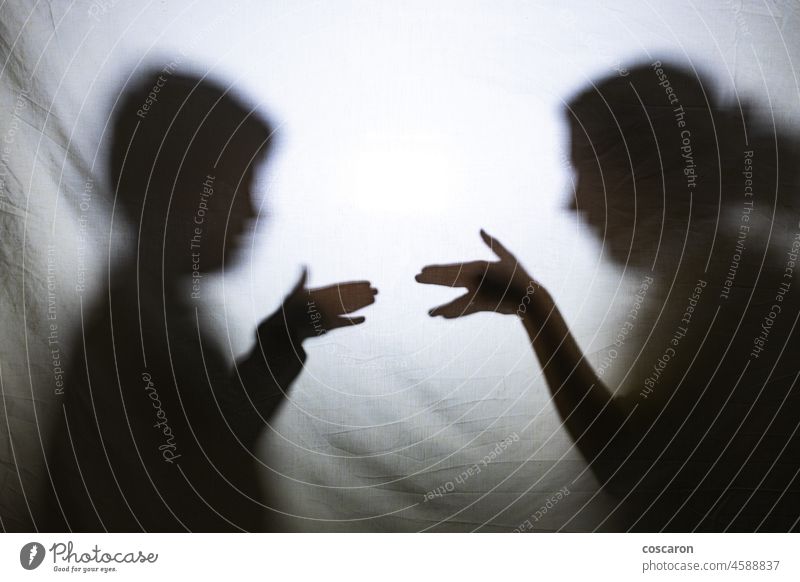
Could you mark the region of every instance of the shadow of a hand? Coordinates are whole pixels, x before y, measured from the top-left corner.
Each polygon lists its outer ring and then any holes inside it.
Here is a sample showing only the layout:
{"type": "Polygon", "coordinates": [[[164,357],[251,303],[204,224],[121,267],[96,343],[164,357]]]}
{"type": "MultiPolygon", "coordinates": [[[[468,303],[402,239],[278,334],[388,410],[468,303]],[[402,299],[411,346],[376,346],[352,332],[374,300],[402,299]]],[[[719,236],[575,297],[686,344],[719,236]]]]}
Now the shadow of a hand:
{"type": "Polygon", "coordinates": [[[493,312],[505,314],[515,314],[521,298],[526,294],[525,288],[532,281],[519,264],[515,256],[493,237],[481,229],[481,236],[484,241],[494,252],[500,260],[495,262],[479,261],[427,266],[414,278],[420,283],[452,287],[462,287],[467,289],[466,293],[448,303],[439,306],[429,311],[430,317],[441,316],[445,318],[457,318],[480,312],[493,312]]]}
{"type": "Polygon", "coordinates": [[[287,326],[301,339],[325,334],[334,329],[361,324],[366,320],[364,316],[349,317],[349,314],[374,303],[378,290],[367,281],[346,282],[313,289],[306,289],[308,272],[305,268],[299,280],[284,302],[283,311],[287,326]]]}

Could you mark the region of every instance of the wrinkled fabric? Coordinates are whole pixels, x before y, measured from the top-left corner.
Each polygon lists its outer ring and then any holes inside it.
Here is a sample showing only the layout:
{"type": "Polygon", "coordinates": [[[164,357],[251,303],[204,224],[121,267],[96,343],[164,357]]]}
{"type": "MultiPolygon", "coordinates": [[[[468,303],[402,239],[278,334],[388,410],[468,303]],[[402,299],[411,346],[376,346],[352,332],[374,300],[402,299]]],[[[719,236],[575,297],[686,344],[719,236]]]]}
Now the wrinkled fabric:
{"type": "MultiPolygon", "coordinates": [[[[725,2],[616,3],[613,8],[590,3],[522,3],[500,7],[479,3],[249,3],[223,7],[213,2],[155,4],[81,0],[76,2],[5,3],[0,10],[0,233],[0,313],[3,331],[0,337],[0,516],[5,530],[34,530],[49,476],[45,455],[62,411],[63,379],[79,349],[87,314],[103,297],[112,249],[125,248],[127,232],[111,232],[115,190],[108,182],[108,130],[117,99],[139,67],[170,64],[222,79],[276,120],[278,147],[260,174],[261,213],[243,263],[211,279],[201,315],[203,328],[227,367],[253,347],[253,329],[278,306],[304,263],[316,283],[368,277],[382,291],[364,326],[308,342],[308,362],[276,421],[262,430],[261,478],[286,529],[306,531],[530,531],[616,529],[616,500],[600,488],[554,410],[541,370],[517,321],[486,314],[452,322],[429,319],[426,310],[450,298],[449,291],[420,288],[412,279],[422,265],[484,257],[477,230],[484,226],[514,249],[526,267],[549,286],[591,363],[600,367],[640,288],[641,275],[609,262],[601,244],[567,210],[571,175],[563,102],[596,78],[664,54],[696,67],[730,103],[741,96],[753,116],[791,136],[800,131],[797,79],[799,12],[795,3],[725,2]]],[[[729,491],[722,514],[732,514],[743,493],[729,491]]],[[[615,364],[608,377],[621,381],[631,360],[615,364]]],[[[646,343],[651,322],[638,326],[632,338],[646,343]]],[[[659,346],[647,346],[647,360],[658,356],[659,346]]],[[[764,209],[762,225],[774,214],[764,209]]]]}

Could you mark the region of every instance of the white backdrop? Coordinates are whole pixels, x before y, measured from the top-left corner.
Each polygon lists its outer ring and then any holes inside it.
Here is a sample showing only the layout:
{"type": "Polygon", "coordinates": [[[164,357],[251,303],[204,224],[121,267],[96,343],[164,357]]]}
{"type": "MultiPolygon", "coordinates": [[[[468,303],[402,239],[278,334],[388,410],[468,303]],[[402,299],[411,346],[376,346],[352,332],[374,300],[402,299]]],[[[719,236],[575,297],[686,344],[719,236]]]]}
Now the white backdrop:
{"type": "Polygon", "coordinates": [[[697,68],[725,100],[737,96],[755,106],[755,114],[798,129],[800,118],[796,65],[800,56],[800,5],[792,1],[479,2],[117,2],[113,1],[16,2],[0,5],[0,136],[2,152],[0,202],[3,330],[0,347],[3,413],[0,419],[0,500],[5,516],[23,521],[43,471],[40,460],[57,388],[56,367],[66,368],[79,330],[81,310],[91,306],[108,244],[107,132],[115,104],[132,72],[178,60],[181,68],[229,82],[278,126],[278,145],[257,180],[262,209],[250,251],[239,266],[215,279],[205,314],[230,359],[250,348],[256,323],[276,308],[306,263],[312,286],[365,277],[381,290],[376,304],[365,311],[367,324],[310,341],[308,365],[274,427],[263,435],[264,485],[277,492],[276,506],[295,530],[514,529],[565,485],[572,493],[535,525],[542,530],[565,526],[573,531],[597,527],[592,512],[579,510],[598,488],[587,475],[574,482],[586,466],[561,425],[519,322],[485,314],[450,322],[427,317],[427,310],[455,295],[450,290],[418,286],[412,277],[425,264],[491,257],[477,235],[482,226],[505,243],[555,296],[582,347],[592,356],[611,343],[641,279],[610,264],[591,235],[567,209],[571,190],[563,107],[570,96],[621,67],[658,58],[697,68]],[[482,472],[426,503],[423,494],[449,483],[509,435],[520,437],[482,472]],[[57,324],[57,343],[47,344],[52,322],[57,324]],[[55,365],[53,345],[63,357],[55,365]]]}

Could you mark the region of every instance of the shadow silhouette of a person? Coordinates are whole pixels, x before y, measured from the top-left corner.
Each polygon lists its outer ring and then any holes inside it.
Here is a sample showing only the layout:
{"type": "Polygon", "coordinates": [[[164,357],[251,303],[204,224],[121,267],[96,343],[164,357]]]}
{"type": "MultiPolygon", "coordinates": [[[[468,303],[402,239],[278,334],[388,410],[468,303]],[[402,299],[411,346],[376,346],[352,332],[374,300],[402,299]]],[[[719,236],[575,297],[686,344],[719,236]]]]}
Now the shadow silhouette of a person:
{"type": "Polygon", "coordinates": [[[81,350],[67,383],[61,430],[48,458],[53,481],[51,530],[94,531],[256,531],[270,528],[267,508],[258,487],[254,441],[276,412],[305,362],[302,340],[365,320],[344,315],[373,303],[376,292],[366,280],[308,290],[305,271],[278,311],[258,326],[255,348],[232,369],[200,327],[197,306],[203,295],[204,276],[235,260],[249,221],[255,217],[251,190],[255,168],[267,154],[273,133],[268,122],[223,87],[204,78],[158,71],[147,75],[124,96],[117,111],[110,160],[115,195],[114,227],[131,226],[126,257],[115,262],[109,252],[110,269],[100,304],[84,319],[81,350]]]}
{"type": "Polygon", "coordinates": [[[654,61],[602,80],[568,101],[567,119],[571,132],[571,161],[577,175],[570,209],[584,219],[614,263],[643,277],[634,302],[624,306],[627,317],[611,345],[618,371],[604,365],[592,366],[573,337],[551,294],[517,262],[516,256],[483,231],[481,235],[500,260],[425,267],[417,277],[418,282],[467,288],[467,293],[430,313],[452,319],[482,311],[520,316],[542,368],[559,416],[603,487],[619,501],[611,513],[618,529],[649,531],[796,531],[800,517],[800,434],[800,390],[796,386],[800,368],[795,359],[800,337],[795,327],[800,311],[800,289],[795,281],[795,262],[800,245],[797,204],[797,143],[759,121],[739,103],[722,103],[703,79],[675,65],[654,61]]]}

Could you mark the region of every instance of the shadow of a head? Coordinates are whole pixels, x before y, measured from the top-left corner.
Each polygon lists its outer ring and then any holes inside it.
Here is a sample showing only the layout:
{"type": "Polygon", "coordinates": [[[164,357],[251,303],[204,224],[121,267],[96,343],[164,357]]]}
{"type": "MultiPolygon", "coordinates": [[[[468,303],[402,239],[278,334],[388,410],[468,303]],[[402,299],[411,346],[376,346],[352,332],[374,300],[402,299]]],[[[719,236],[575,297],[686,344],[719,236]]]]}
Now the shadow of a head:
{"type": "MultiPolygon", "coordinates": [[[[663,270],[674,267],[688,243],[698,256],[736,228],[722,228],[734,212],[741,213],[747,152],[757,150],[758,161],[750,170],[761,194],[772,196],[776,191],[776,168],[779,155],[775,131],[758,123],[739,99],[726,105],[717,95],[708,80],[687,69],[660,60],[630,68],[627,76],[616,75],[604,78],[568,101],[566,112],[571,134],[571,160],[576,173],[574,192],[569,208],[584,218],[613,260],[631,267],[663,270]]],[[[792,205],[791,200],[775,200],[779,204],[792,205]]]]}
{"type": "Polygon", "coordinates": [[[250,220],[255,217],[252,189],[254,170],[268,151],[272,133],[269,123],[231,93],[230,89],[204,78],[176,74],[170,75],[158,71],[145,75],[133,89],[127,92],[116,115],[110,159],[112,187],[118,206],[138,234],[138,253],[153,261],[150,266],[163,264],[164,272],[173,276],[196,270],[210,271],[220,268],[226,259],[232,259],[250,220]]]}

